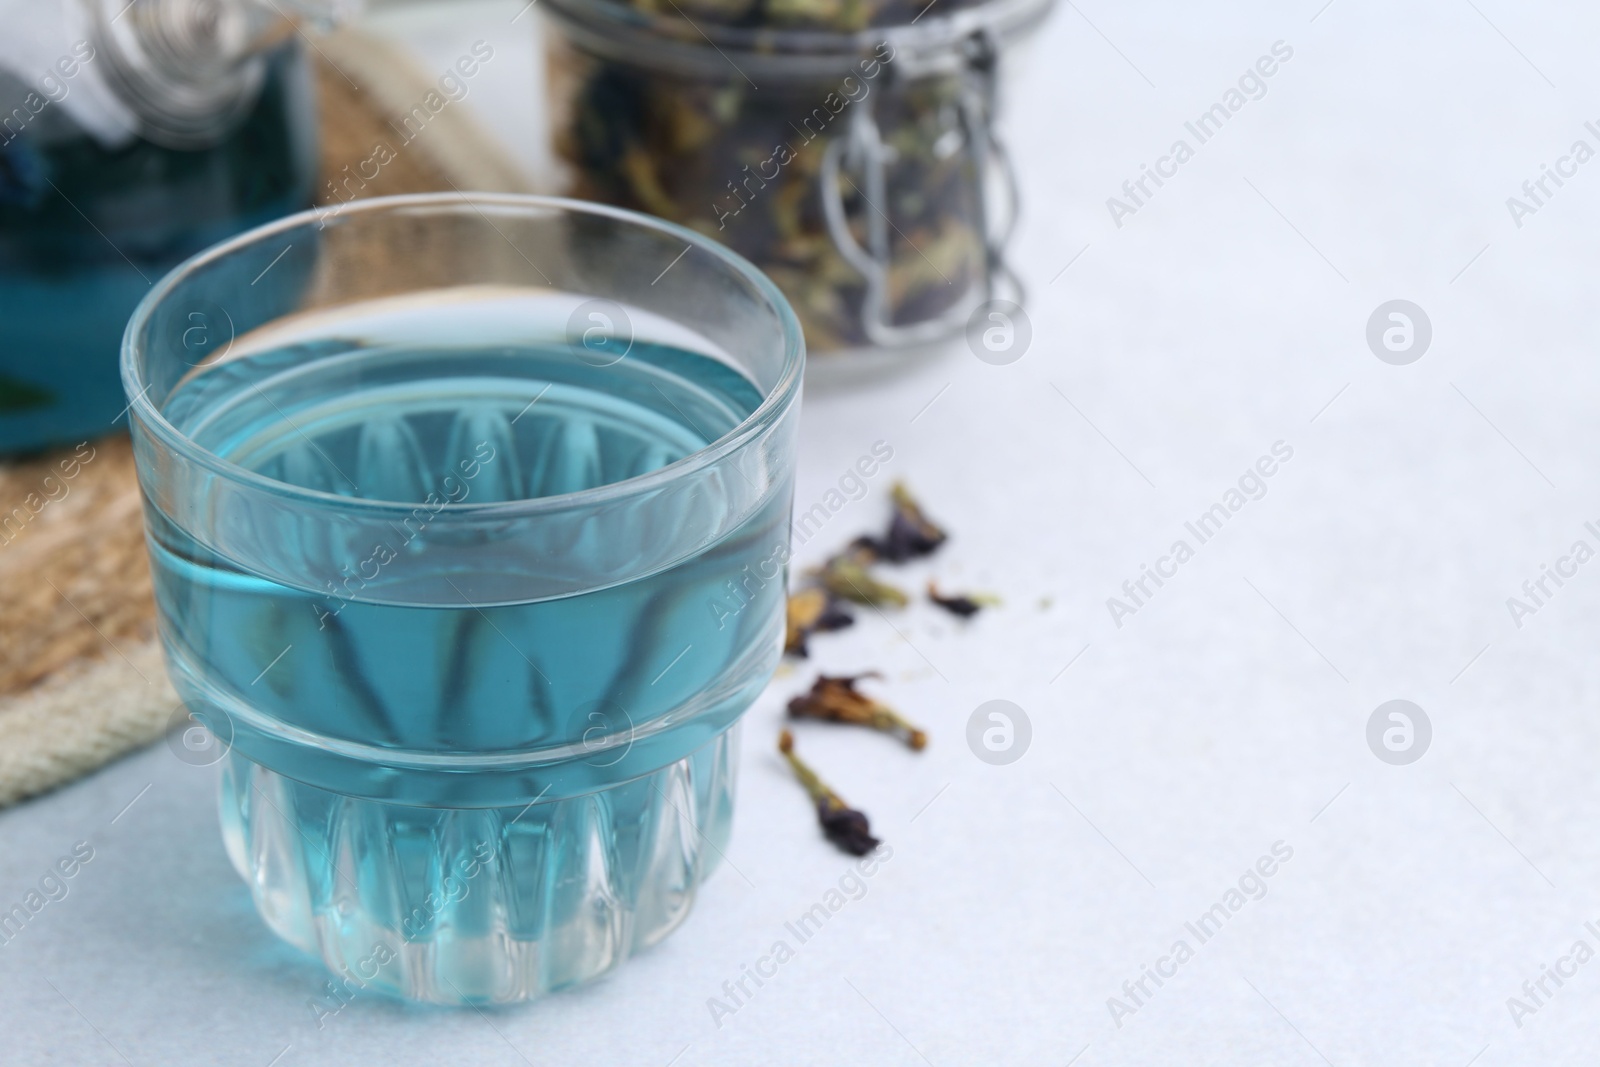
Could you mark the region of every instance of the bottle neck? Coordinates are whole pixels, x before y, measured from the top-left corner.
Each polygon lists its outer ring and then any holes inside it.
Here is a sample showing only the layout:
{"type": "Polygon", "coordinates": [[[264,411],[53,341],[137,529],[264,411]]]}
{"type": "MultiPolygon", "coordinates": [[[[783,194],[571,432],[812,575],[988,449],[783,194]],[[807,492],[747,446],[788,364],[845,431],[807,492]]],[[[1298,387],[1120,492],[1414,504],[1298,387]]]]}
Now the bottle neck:
{"type": "Polygon", "coordinates": [[[220,141],[254,105],[265,75],[264,56],[296,36],[301,20],[330,24],[356,6],[348,0],[83,0],[89,8],[93,39],[107,82],[138,121],[138,134],[168,148],[200,149],[220,141]]]}

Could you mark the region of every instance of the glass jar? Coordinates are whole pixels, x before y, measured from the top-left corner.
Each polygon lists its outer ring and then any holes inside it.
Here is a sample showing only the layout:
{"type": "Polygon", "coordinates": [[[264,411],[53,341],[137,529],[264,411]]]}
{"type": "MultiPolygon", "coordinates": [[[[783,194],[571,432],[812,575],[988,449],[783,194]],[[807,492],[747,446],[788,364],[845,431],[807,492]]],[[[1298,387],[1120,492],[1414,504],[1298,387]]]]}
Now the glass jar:
{"type": "MultiPolygon", "coordinates": [[[[314,102],[310,70],[290,26],[267,0],[51,0],[0,0],[6,39],[0,41],[0,453],[80,441],[108,431],[126,407],[117,372],[117,348],[129,314],[156,279],[194,252],[248,227],[310,205],[317,163],[314,102]]],[[[295,0],[287,6],[302,13],[323,0],[295,0]]]]}
{"type": "Polygon", "coordinates": [[[759,4],[754,0],[549,0],[543,7],[554,21],[549,60],[557,154],[569,165],[571,194],[646,211],[714,236],[762,267],[788,296],[803,324],[814,363],[831,364],[843,353],[917,348],[960,333],[977,305],[1002,295],[1020,300],[1020,285],[1005,265],[1004,248],[1017,211],[1015,187],[994,123],[1001,53],[1040,24],[1054,0],[946,0],[939,6],[903,0],[822,0],[759,4]]]}

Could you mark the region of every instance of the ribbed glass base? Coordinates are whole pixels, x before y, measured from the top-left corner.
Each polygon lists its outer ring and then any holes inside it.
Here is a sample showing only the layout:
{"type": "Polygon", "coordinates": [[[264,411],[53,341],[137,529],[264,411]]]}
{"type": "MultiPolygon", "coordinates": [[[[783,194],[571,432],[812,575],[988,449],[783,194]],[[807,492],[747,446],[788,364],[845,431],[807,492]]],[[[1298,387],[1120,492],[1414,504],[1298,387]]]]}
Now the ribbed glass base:
{"type": "Polygon", "coordinates": [[[410,999],[449,1005],[514,1003],[594,978],[666,935],[686,918],[697,888],[723,853],[731,828],[738,731],[737,724],[695,753],[645,776],[591,794],[503,809],[433,809],[345,796],[294,781],[231,752],[224,762],[219,809],[226,848],[267,924],[285,940],[324,959],[341,990],[375,990],[410,999]]]}

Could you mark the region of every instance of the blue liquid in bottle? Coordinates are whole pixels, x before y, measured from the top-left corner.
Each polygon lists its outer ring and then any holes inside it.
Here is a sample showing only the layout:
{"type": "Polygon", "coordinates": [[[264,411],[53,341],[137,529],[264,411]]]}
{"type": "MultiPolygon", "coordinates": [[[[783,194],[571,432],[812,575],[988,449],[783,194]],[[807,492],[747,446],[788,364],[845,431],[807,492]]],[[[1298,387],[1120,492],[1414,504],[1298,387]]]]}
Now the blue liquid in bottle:
{"type": "Polygon", "coordinates": [[[512,1001],[593,977],[677,926],[730,833],[735,721],[767,681],[779,655],[790,486],[775,485],[748,517],[710,544],[692,540],[698,522],[632,532],[643,543],[679,541],[668,565],[633,574],[616,542],[577,533],[560,543],[487,542],[467,566],[437,569],[417,546],[442,532],[429,499],[480,505],[570,494],[661,470],[721,438],[761,405],[762,392],[729,364],[690,351],[640,342],[614,366],[590,367],[565,346],[381,345],[325,340],[249,354],[196,372],[163,403],[164,416],[204,448],[262,477],[342,498],[417,504],[378,544],[344,544],[334,522],[298,524],[272,539],[303,581],[276,580],[200,542],[153,502],[147,504],[156,586],[173,674],[190,707],[234,744],[223,770],[224,837],[264,916],[280,935],[377,988],[444,1003],[512,1001]],[[564,596],[518,598],[519,575],[557,562],[612,578],[564,596]],[[494,761],[535,750],[556,754],[538,767],[509,769],[494,761]]]}
{"type": "MultiPolygon", "coordinates": [[[[76,442],[108,432],[126,404],[117,368],[121,334],[133,309],[155,281],[187,257],[224,238],[310,205],[316,165],[314,108],[309,70],[299,49],[289,45],[269,57],[260,94],[251,110],[219,143],[196,151],[167,148],[139,138],[110,149],[72,125],[61,104],[50,104],[19,131],[16,122],[0,130],[0,453],[76,442]]],[[[9,117],[13,94],[0,93],[0,111],[9,117]]]]}

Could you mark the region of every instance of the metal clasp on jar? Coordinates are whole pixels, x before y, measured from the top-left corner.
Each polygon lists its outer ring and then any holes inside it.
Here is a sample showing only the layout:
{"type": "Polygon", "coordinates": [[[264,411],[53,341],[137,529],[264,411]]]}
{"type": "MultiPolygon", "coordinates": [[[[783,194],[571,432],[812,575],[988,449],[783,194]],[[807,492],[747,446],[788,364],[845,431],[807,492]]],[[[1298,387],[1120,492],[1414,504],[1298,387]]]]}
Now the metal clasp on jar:
{"type": "Polygon", "coordinates": [[[999,49],[994,33],[980,29],[962,41],[962,87],[957,106],[962,149],[969,154],[975,179],[976,230],[984,246],[980,299],[959,302],[937,318],[896,325],[890,299],[891,231],[907,240],[886,212],[889,205],[888,167],[897,160],[896,150],[883,138],[872,104],[865,102],[852,113],[848,134],[828,145],[821,171],[822,206],[830,236],[841,255],[863,276],[867,288],[860,312],[863,332],[876,346],[901,347],[941,340],[962,331],[973,306],[1005,292],[1019,305],[1024,302],[1024,287],[1003,255],[1017,223],[1020,205],[1018,186],[1009,155],[994,129],[999,49]],[[846,181],[868,205],[861,217],[867,240],[864,248],[852,231],[846,207],[846,181]],[[1002,224],[991,218],[991,175],[998,176],[1006,203],[1002,224]],[[851,172],[860,178],[860,187],[847,177],[851,172]]]}

